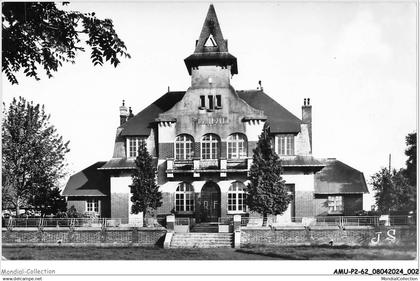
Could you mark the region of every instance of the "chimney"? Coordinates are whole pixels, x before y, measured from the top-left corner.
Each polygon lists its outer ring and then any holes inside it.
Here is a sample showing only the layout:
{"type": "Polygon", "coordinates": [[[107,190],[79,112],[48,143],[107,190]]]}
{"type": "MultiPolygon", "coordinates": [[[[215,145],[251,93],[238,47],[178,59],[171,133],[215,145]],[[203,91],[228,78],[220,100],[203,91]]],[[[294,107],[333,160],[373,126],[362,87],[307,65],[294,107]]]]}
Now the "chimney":
{"type": "Polygon", "coordinates": [[[304,100],[304,104],[302,107],[302,123],[308,125],[309,138],[311,150],[312,152],[312,107],[310,104],[310,98],[305,98],[304,100]]]}
{"type": "Polygon", "coordinates": [[[131,107],[129,107],[129,112],[128,119],[127,120],[131,119],[134,115],[133,115],[131,107]]]}
{"type": "Polygon", "coordinates": [[[125,100],[122,101],[122,106],[120,106],[120,126],[121,126],[127,121],[128,115],[128,110],[126,106],[125,105],[125,100]]]}

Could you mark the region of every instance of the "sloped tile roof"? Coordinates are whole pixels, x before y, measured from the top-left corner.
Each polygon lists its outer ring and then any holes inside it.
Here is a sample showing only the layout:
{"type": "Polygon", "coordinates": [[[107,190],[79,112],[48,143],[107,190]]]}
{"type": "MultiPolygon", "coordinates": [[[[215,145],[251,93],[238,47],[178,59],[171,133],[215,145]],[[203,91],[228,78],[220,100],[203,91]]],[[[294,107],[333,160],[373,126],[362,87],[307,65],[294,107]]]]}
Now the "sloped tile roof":
{"type": "MultiPolygon", "coordinates": [[[[256,90],[249,90],[245,91],[237,91],[238,96],[252,107],[259,110],[263,110],[268,119],[272,133],[296,133],[300,132],[300,128],[301,120],[294,115],[262,91],[256,90]]],[[[185,96],[185,91],[178,91],[176,92],[168,92],[129,120],[122,126],[121,136],[148,136],[150,133],[151,125],[160,114],[165,112],[171,108],[185,96]]]]}
{"type": "MultiPolygon", "coordinates": [[[[132,170],[136,168],[135,159],[136,158],[112,158],[112,159],[106,162],[102,167],[98,168],[98,170],[132,170]]],[[[156,157],[152,159],[152,164],[156,169],[158,161],[158,160],[156,157]]]]}
{"type": "Polygon", "coordinates": [[[333,194],[370,193],[368,191],[363,173],[347,165],[340,161],[336,160],[326,161],[326,166],[321,170],[315,174],[315,194],[333,194]]]}
{"type": "Polygon", "coordinates": [[[143,136],[148,136],[150,133],[151,125],[158,116],[159,114],[164,112],[172,108],[175,104],[181,100],[185,93],[185,91],[181,92],[168,92],[162,96],[157,100],[130,119],[122,126],[121,136],[132,136],[136,135],[143,136]]]}
{"type": "Polygon", "coordinates": [[[108,196],[110,187],[109,176],[103,174],[103,172],[99,171],[98,168],[104,165],[107,162],[100,161],[71,176],[68,181],[65,187],[62,196],[108,196]]]}
{"type": "Polygon", "coordinates": [[[113,158],[105,163],[102,167],[98,168],[99,170],[103,170],[122,169],[133,169],[136,167],[135,160],[134,158],[113,158]]]}
{"type": "Polygon", "coordinates": [[[301,120],[286,109],[265,93],[259,90],[249,90],[245,91],[237,91],[239,97],[246,101],[249,105],[259,110],[263,110],[268,119],[270,127],[272,133],[296,133],[300,132],[300,126],[302,122],[301,120]]]}
{"type": "Polygon", "coordinates": [[[325,167],[325,163],[326,162],[321,159],[316,159],[315,157],[311,156],[293,156],[295,157],[290,157],[284,158],[281,160],[282,166],[287,167],[325,167]]]}

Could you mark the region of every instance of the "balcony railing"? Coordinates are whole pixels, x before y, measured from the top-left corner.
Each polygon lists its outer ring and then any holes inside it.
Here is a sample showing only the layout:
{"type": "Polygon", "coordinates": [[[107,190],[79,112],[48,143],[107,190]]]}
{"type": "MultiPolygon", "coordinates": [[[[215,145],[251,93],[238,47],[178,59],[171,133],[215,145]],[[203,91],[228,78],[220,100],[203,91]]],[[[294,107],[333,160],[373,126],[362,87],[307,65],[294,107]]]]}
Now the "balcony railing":
{"type": "Polygon", "coordinates": [[[166,170],[168,177],[173,177],[173,173],[193,173],[195,177],[199,177],[201,172],[219,172],[221,177],[226,177],[228,172],[249,172],[250,167],[252,163],[252,158],[236,159],[199,159],[181,160],[171,158],[167,160],[167,170],[166,170]]]}

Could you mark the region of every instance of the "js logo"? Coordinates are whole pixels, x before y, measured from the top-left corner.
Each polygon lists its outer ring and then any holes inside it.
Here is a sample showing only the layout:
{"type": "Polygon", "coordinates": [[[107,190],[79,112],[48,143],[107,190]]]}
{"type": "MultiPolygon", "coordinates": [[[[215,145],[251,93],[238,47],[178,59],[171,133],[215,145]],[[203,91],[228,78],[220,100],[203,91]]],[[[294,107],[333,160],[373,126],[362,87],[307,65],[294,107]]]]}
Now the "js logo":
{"type": "MultiPolygon", "coordinates": [[[[396,231],[395,229],[391,229],[386,232],[386,236],[387,236],[384,240],[390,243],[395,243],[396,241],[396,236],[395,238],[396,231]]],[[[381,239],[382,232],[376,232],[376,234],[377,236],[371,239],[371,243],[375,245],[379,243],[381,239]]]]}

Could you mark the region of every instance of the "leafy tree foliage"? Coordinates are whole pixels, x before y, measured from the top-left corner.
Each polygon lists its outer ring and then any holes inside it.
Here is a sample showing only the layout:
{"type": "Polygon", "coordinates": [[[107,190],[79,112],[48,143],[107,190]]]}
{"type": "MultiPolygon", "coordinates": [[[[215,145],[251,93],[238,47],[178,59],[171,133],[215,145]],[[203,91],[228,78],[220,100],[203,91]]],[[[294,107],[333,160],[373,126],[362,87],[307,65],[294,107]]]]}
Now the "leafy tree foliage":
{"type": "Polygon", "coordinates": [[[372,176],[371,183],[375,192],[375,199],[378,210],[381,214],[407,214],[411,211],[414,211],[416,207],[416,191],[415,186],[411,186],[402,169],[398,171],[394,169],[391,173],[387,168],[382,168],[381,170],[372,176]]]}
{"type": "Polygon", "coordinates": [[[281,176],[282,170],[281,161],[272,148],[269,127],[265,125],[262,133],[259,138],[257,145],[253,152],[253,163],[250,169],[250,182],[247,187],[247,204],[250,210],[263,214],[264,223],[268,213],[275,215],[284,213],[287,209],[291,199],[284,181],[281,176]]]}
{"type": "Polygon", "coordinates": [[[33,206],[35,210],[40,210],[42,215],[47,214],[57,214],[61,212],[65,212],[67,207],[65,198],[61,194],[61,190],[57,186],[50,188],[46,188],[43,186],[37,189],[35,193],[28,201],[29,205],[33,206]]]}
{"type": "Polygon", "coordinates": [[[409,181],[410,185],[415,186],[416,186],[417,176],[416,178],[417,172],[417,145],[417,133],[412,133],[407,135],[406,140],[407,149],[406,149],[405,153],[408,158],[406,162],[406,165],[405,174],[409,181]]]}
{"type": "Polygon", "coordinates": [[[119,57],[129,58],[124,42],[119,38],[110,19],[101,20],[95,17],[95,13],[82,13],[75,11],[64,11],[57,8],[56,3],[50,2],[2,2],[2,33],[3,37],[2,52],[2,70],[12,84],[18,84],[15,74],[22,69],[26,76],[39,80],[38,67],[43,67],[48,77],[52,78],[52,72],[57,71],[64,61],[73,63],[77,52],[84,51],[83,43],[91,48],[91,58],[94,65],[102,65],[105,59],[116,67],[120,62],[119,57]]]}
{"type": "MultiPolygon", "coordinates": [[[[155,210],[162,205],[162,195],[158,188],[155,180],[156,170],[152,163],[152,158],[148,151],[147,152],[146,144],[142,142],[140,146],[138,155],[135,162],[137,167],[132,176],[133,184],[130,186],[132,195],[131,200],[132,204],[131,211],[134,215],[143,212],[145,218],[154,215],[154,210],[155,210]]],[[[146,227],[146,218],[143,223],[146,227]]]]}
{"type": "Polygon", "coordinates": [[[375,200],[379,212],[383,214],[407,214],[411,211],[416,211],[416,197],[417,199],[416,182],[416,133],[407,135],[406,140],[407,148],[405,153],[408,157],[406,163],[407,167],[402,169],[389,171],[388,169],[384,168],[372,176],[371,183],[375,192],[375,200]]]}
{"type": "Polygon", "coordinates": [[[30,204],[37,204],[43,201],[44,209],[41,211],[46,212],[45,206],[49,206],[54,209],[63,209],[62,201],[56,199],[59,194],[58,182],[65,174],[64,170],[65,166],[65,154],[69,151],[68,142],[64,143],[63,138],[59,136],[54,126],[50,124],[49,120],[50,116],[45,113],[44,107],[38,104],[34,105],[33,102],[28,102],[21,96],[18,100],[14,99],[7,110],[4,104],[3,109],[2,136],[2,198],[4,206],[14,207],[18,215],[20,206],[27,207],[36,207],[30,204]]]}

